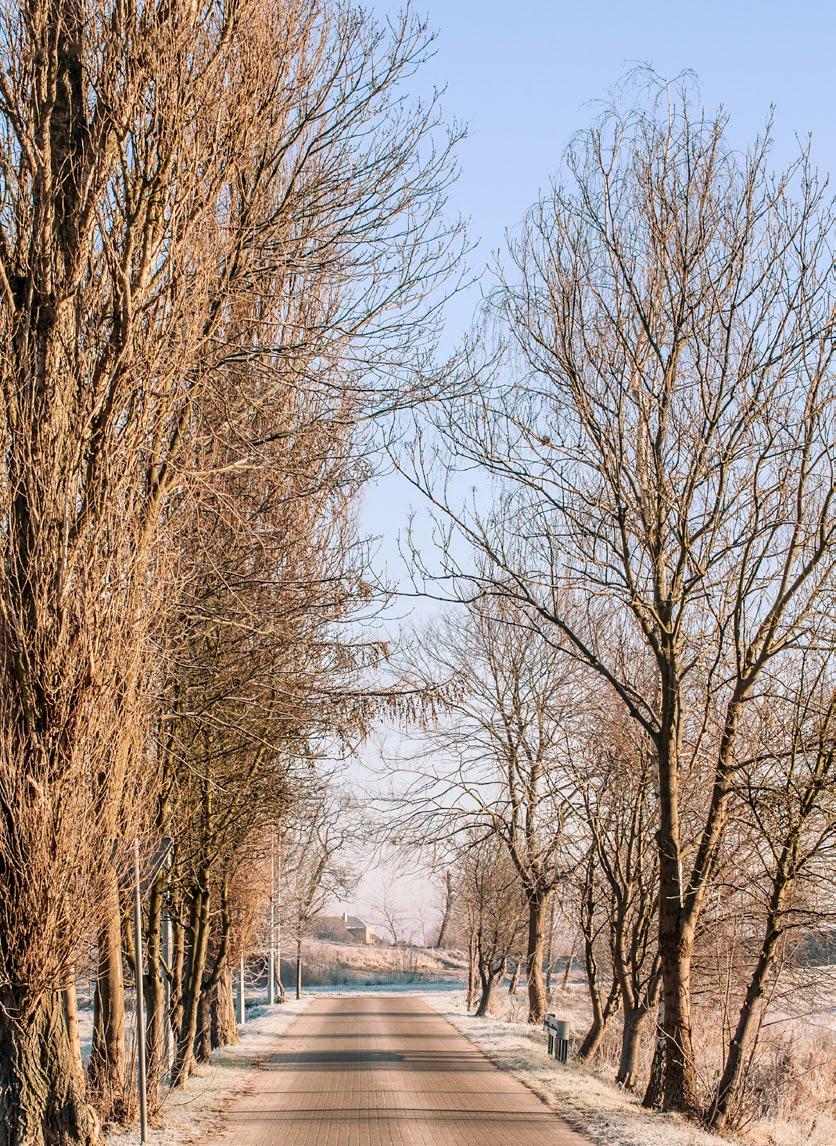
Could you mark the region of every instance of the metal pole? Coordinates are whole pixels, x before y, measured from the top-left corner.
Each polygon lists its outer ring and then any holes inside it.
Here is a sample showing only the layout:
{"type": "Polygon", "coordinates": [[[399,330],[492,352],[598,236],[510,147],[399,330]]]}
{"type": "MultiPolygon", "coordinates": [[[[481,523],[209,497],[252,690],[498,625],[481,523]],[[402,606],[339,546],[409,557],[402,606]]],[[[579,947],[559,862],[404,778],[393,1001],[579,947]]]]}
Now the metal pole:
{"type": "Polygon", "coordinates": [[[140,1113],[140,1140],[143,1145],[147,1142],[147,1110],[144,1003],[142,924],[139,841],[135,837],[134,844],[134,923],[135,957],[136,1012],[138,1090],[140,1113]]]}
{"type": "Polygon", "coordinates": [[[270,887],[270,938],[269,961],[269,985],[268,1000],[270,1005],[275,1004],[275,909],[274,901],[275,895],[275,863],[273,842],[271,840],[271,864],[270,887]]]}
{"type": "MultiPolygon", "coordinates": [[[[278,935],[275,943],[276,957],[277,978],[281,988],[278,1001],[282,1004],[285,1000],[285,995],[281,969],[282,935],[282,899],[280,890],[279,895],[279,917],[276,930],[278,935]]],[[[281,828],[278,831],[278,872],[279,888],[281,889],[283,881],[283,857],[281,828]]]]}
{"type": "Polygon", "coordinates": [[[163,957],[165,966],[163,975],[164,983],[164,1051],[166,1067],[170,1067],[174,1054],[174,1047],[173,1032],[170,1021],[171,1007],[171,980],[170,975],[172,955],[172,925],[171,918],[167,913],[163,916],[162,923],[163,957]]]}

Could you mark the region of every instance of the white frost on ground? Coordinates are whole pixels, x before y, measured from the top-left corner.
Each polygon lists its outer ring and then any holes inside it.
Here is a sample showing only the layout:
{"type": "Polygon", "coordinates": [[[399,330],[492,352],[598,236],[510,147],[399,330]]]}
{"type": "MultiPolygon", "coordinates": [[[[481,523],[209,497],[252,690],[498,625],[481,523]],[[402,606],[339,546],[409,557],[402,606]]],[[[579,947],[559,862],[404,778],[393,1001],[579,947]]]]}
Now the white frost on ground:
{"type": "MultiPolygon", "coordinates": [[[[163,1108],[163,1127],[149,1130],[148,1146],[170,1146],[197,1142],[222,1126],[224,1112],[234,1098],[247,1093],[254,1081],[259,1063],[275,1050],[275,1041],[286,1029],[292,1020],[307,1007],[311,1000],[310,996],[279,1005],[258,1008],[243,1029],[239,1027],[240,1043],[214,1052],[211,1063],[201,1065],[197,1074],[190,1078],[183,1088],[168,1093],[163,1108]]],[[[107,1136],[108,1146],[140,1146],[139,1127],[126,1130],[111,1127],[107,1136]]]]}
{"type": "Polygon", "coordinates": [[[467,1037],[493,1061],[511,1073],[547,1102],[573,1129],[583,1133],[600,1146],[729,1146],[729,1141],[703,1131],[675,1116],[652,1113],[644,1110],[637,1099],[588,1070],[569,1065],[563,1066],[547,1056],[545,1031],[525,1024],[490,1018],[477,1019],[466,1015],[464,992],[446,993],[422,992],[422,997],[467,1037]]]}

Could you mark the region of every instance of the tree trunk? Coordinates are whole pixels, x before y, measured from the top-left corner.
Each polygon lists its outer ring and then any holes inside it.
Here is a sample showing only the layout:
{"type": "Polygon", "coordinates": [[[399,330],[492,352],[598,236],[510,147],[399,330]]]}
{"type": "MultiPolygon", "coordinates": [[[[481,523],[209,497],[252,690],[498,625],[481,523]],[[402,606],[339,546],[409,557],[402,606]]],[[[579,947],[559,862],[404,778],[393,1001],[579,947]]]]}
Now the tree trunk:
{"type": "Polygon", "coordinates": [[[177,1032],[182,1028],[183,1014],[183,994],[185,967],[185,928],[179,918],[174,917],[171,921],[172,927],[172,951],[170,955],[170,982],[169,1021],[171,1030],[176,1042],[177,1032]]]}
{"type": "Polygon", "coordinates": [[[545,985],[547,996],[550,997],[551,993],[551,985],[553,969],[555,917],[555,913],[556,901],[554,896],[550,896],[550,901],[547,950],[546,957],[546,974],[545,985]]]}
{"type": "Polygon", "coordinates": [[[0,999],[0,1146],[100,1146],[103,1142],[98,1116],[85,1099],[85,1084],[81,1060],[75,1056],[67,1027],[66,998],[63,992],[57,991],[44,995],[26,1016],[14,1019],[19,1004],[4,991],[0,999]]]}
{"type": "Polygon", "coordinates": [[[477,969],[476,964],[476,942],[475,933],[471,932],[469,940],[468,951],[468,973],[466,1007],[469,1014],[475,1002],[477,969]]]}
{"type": "Polygon", "coordinates": [[[623,1028],[621,1050],[616,1082],[629,1090],[633,1090],[637,1084],[641,1029],[645,1024],[648,1013],[648,1006],[629,1007],[625,1005],[623,1012],[623,1028]]]}
{"type": "Polygon", "coordinates": [[[568,957],[561,985],[563,990],[567,989],[569,980],[573,966],[575,955],[574,945],[568,957]]]}
{"type": "Polygon", "coordinates": [[[235,1044],[239,1041],[235,1008],[233,973],[230,965],[225,965],[217,983],[212,1000],[212,1031],[211,1044],[213,1049],[235,1044]]]}
{"type": "Polygon", "coordinates": [[[104,1121],[120,1121],[127,1118],[125,1044],[125,1002],[123,969],[121,909],[117,874],[112,864],[107,874],[106,897],[103,906],[104,918],[98,939],[97,979],[94,1000],[94,1023],[88,1071],[88,1086],[104,1121]]]}
{"type": "Polygon", "coordinates": [[[82,1060],[78,1013],[76,984],[73,978],[63,992],[63,999],[64,1011],[71,1061],[77,1064],[81,1068],[82,1060]]]}
{"type": "Polygon", "coordinates": [[[614,980],[611,985],[606,1002],[602,1005],[597,990],[592,994],[593,1018],[591,1025],[578,1050],[577,1057],[586,1061],[592,1060],[597,1053],[610,1019],[617,1012],[620,1002],[620,989],[618,983],[614,980]]]}
{"type": "Polygon", "coordinates": [[[528,894],[528,937],[526,965],[529,1003],[528,1022],[537,1024],[541,1023],[547,1008],[547,997],[542,970],[546,915],[549,904],[549,894],[533,891],[528,894]]]}
{"type": "Polygon", "coordinates": [[[227,883],[224,879],[220,893],[220,932],[216,939],[211,958],[207,955],[206,965],[212,962],[211,973],[203,978],[201,985],[195,1055],[198,1062],[209,1061],[215,1044],[214,1035],[218,1002],[218,990],[224,975],[228,971],[228,994],[230,1005],[232,1004],[232,974],[227,965],[231,924],[227,883]]]}
{"type": "Polygon", "coordinates": [[[452,873],[450,869],[445,870],[445,903],[437,941],[435,945],[438,948],[444,948],[447,937],[452,916],[452,901],[453,897],[452,888],[452,873]]]}
{"type": "Polygon", "coordinates": [[[479,972],[481,987],[480,999],[474,1017],[482,1017],[493,1012],[493,1003],[495,987],[505,970],[505,961],[503,960],[497,968],[480,965],[479,972]]]}
{"type": "Polygon", "coordinates": [[[660,824],[657,839],[659,854],[659,953],[662,969],[666,1049],[664,1070],[663,1103],[665,1111],[676,1111],[693,1118],[700,1112],[692,1040],[690,973],[694,939],[693,915],[685,912],[679,818],[678,735],[679,708],[675,686],[663,683],[663,709],[665,724],[658,738],[659,806],[660,824]]]}
{"type": "Polygon", "coordinates": [[[296,998],[301,1000],[302,994],[302,938],[301,935],[297,937],[296,950],[296,998]]]}
{"type": "Polygon", "coordinates": [[[148,921],[146,937],[147,967],[145,982],[147,1085],[149,1108],[153,1111],[158,1110],[160,1101],[160,1085],[167,1070],[166,1039],[166,1030],[168,1019],[166,1012],[166,996],[162,949],[162,906],[166,873],[161,871],[152,885],[149,896],[148,921]]]}
{"type": "Polygon", "coordinates": [[[699,1110],[692,1040],[690,971],[693,945],[693,935],[684,929],[679,918],[679,910],[665,904],[665,885],[662,881],[660,899],[660,953],[662,966],[665,1007],[665,1024],[666,1050],[664,1074],[664,1110],[682,1113],[694,1118],[699,1110]]]}
{"type": "Polygon", "coordinates": [[[606,1002],[602,1004],[597,961],[595,951],[595,943],[594,910],[595,912],[593,853],[590,853],[583,899],[582,930],[584,949],[584,958],[587,983],[593,1015],[590,1027],[577,1052],[577,1057],[583,1060],[591,1060],[597,1054],[610,1017],[617,1010],[620,1000],[620,987],[617,978],[613,977],[606,1002]]]}
{"type": "Polygon", "coordinates": [[[199,993],[197,1026],[194,1047],[194,1058],[197,1063],[205,1063],[211,1060],[212,1046],[212,1005],[214,993],[214,988],[209,987],[204,983],[199,993]]]}
{"type": "Polygon", "coordinates": [[[514,968],[509,987],[509,995],[514,996],[517,992],[521,975],[522,965],[522,961],[520,958],[516,958],[514,968]]]}
{"type": "Polygon", "coordinates": [[[189,925],[190,941],[189,955],[185,962],[182,996],[182,1019],[177,1034],[177,1042],[174,1065],[172,1071],[172,1082],[174,1086],[181,1086],[190,1075],[194,1060],[194,1047],[198,1026],[200,1001],[208,947],[209,931],[209,895],[206,872],[200,872],[198,885],[194,891],[189,925]]]}
{"type": "Polygon", "coordinates": [[[787,880],[773,891],[759,958],[751,977],[734,1032],[728,1046],[723,1070],[710,1111],[709,1124],[720,1129],[729,1124],[737,1096],[744,1081],[745,1054],[757,1024],[759,1006],[774,959],[776,947],[781,934],[779,923],[784,897],[792,881],[787,880]]]}

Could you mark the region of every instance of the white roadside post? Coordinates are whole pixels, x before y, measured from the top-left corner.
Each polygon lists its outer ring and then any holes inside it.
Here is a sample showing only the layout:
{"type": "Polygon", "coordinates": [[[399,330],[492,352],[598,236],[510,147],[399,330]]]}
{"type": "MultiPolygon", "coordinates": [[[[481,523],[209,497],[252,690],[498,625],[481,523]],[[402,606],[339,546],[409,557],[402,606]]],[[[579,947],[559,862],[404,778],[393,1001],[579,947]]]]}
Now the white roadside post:
{"type": "Polygon", "coordinates": [[[165,1011],[164,1034],[164,1052],[166,1069],[170,1068],[174,1057],[174,1034],[170,1019],[171,1011],[171,996],[172,924],[171,917],[166,913],[162,920],[163,956],[165,969],[164,978],[164,1001],[165,1011]]]}
{"type": "Polygon", "coordinates": [[[144,990],[143,977],[144,967],[142,933],[141,888],[139,840],[134,838],[134,926],[136,1005],[137,1073],[140,1114],[140,1140],[143,1145],[147,1142],[147,1101],[144,990]]]}

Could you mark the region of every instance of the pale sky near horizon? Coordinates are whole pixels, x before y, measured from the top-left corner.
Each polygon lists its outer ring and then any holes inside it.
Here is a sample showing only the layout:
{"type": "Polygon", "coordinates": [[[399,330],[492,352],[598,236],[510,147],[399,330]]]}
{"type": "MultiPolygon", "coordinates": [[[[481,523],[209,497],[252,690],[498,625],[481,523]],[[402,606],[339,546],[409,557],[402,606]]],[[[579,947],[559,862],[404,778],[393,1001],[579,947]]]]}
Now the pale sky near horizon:
{"type": "MultiPolygon", "coordinates": [[[[689,68],[697,75],[705,105],[712,110],[722,103],[730,115],[730,138],[743,148],[761,128],[771,105],[775,107],[773,156],[776,166],[787,161],[796,148],[795,139],[812,133],[813,157],[823,169],[833,171],[836,152],[835,92],[836,4],[819,0],[799,0],[794,4],[765,0],[714,0],[675,4],[654,0],[580,2],[571,4],[561,0],[417,0],[415,11],[425,12],[437,33],[436,54],[424,70],[421,85],[447,86],[442,103],[447,117],[464,122],[469,132],[459,151],[461,175],[451,194],[450,210],[469,219],[472,239],[479,241],[470,263],[478,270],[502,244],[505,229],[516,225],[559,166],[562,152],[571,135],[594,117],[593,101],[602,99],[633,65],[646,62],[667,79],[689,68]]],[[[366,531],[380,536],[379,556],[393,581],[401,578],[396,537],[405,526],[411,495],[386,476],[367,496],[363,519],[366,531]]],[[[451,348],[466,329],[479,295],[476,289],[449,306],[444,344],[451,348]]],[[[378,871],[364,880],[352,905],[368,915],[389,876],[378,871]]],[[[420,878],[395,884],[393,890],[417,917],[417,906],[424,898],[420,878]]],[[[371,0],[364,5],[382,17],[397,14],[400,4],[371,0]]]]}

